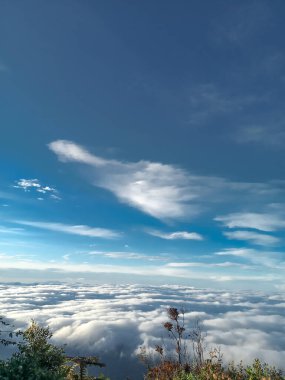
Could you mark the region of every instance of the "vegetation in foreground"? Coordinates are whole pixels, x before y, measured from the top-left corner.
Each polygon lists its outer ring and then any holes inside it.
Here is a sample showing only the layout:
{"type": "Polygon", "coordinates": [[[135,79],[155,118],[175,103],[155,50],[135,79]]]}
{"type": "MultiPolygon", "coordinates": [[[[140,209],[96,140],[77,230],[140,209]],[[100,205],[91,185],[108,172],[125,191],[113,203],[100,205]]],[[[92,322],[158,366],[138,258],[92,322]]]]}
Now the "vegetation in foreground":
{"type": "MultiPolygon", "coordinates": [[[[204,336],[198,322],[190,332],[186,331],[184,324],[184,312],[171,307],[167,311],[169,320],[163,324],[173,344],[171,349],[161,346],[155,346],[156,358],[152,359],[143,347],[139,356],[147,368],[144,380],[285,380],[281,370],[264,363],[257,359],[250,365],[236,364],[232,363],[225,365],[222,359],[222,355],[218,349],[213,349],[205,359],[205,351],[204,336]]],[[[106,366],[95,357],[66,357],[63,348],[53,345],[50,341],[52,334],[48,327],[39,326],[34,320],[25,331],[13,331],[9,329],[9,324],[0,317],[0,344],[7,346],[14,345],[18,350],[8,359],[0,361],[0,380],[109,380],[103,374],[96,376],[90,376],[87,372],[87,367],[93,365],[101,367],[106,366]]]]}
{"type": "Polygon", "coordinates": [[[250,365],[245,365],[241,362],[237,365],[234,363],[224,364],[220,350],[216,348],[209,352],[208,357],[205,359],[205,337],[198,322],[190,332],[186,332],[184,321],[184,311],[179,311],[175,308],[169,308],[167,312],[169,320],[164,323],[164,327],[172,341],[173,345],[173,350],[168,350],[161,346],[156,346],[155,351],[158,357],[158,361],[154,364],[150,362],[150,357],[143,347],[140,355],[141,359],[147,366],[147,372],[145,376],[145,380],[285,380],[281,370],[264,363],[257,359],[250,365]]]}
{"type": "Polygon", "coordinates": [[[24,331],[12,332],[9,328],[9,324],[0,317],[0,325],[2,325],[2,329],[0,329],[0,343],[5,346],[15,345],[17,350],[8,360],[0,360],[0,380],[108,380],[103,374],[96,377],[87,375],[87,367],[91,365],[102,367],[106,366],[99,361],[97,357],[69,357],[64,354],[63,348],[53,345],[50,341],[52,334],[49,328],[41,326],[33,320],[28,328],[24,331]]]}

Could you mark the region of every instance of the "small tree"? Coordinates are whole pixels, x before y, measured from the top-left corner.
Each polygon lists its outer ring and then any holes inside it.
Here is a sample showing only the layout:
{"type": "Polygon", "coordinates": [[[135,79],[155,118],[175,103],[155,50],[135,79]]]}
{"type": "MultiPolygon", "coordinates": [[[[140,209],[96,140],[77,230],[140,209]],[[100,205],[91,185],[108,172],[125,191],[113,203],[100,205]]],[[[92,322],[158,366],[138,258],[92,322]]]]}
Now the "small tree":
{"type": "Polygon", "coordinates": [[[39,326],[33,319],[31,324],[23,333],[23,342],[18,344],[19,351],[19,355],[25,356],[27,359],[36,360],[39,365],[44,368],[52,372],[57,372],[61,369],[65,362],[65,357],[63,348],[60,348],[50,343],[50,339],[52,338],[52,334],[48,327],[39,326]]]}
{"type": "Polygon", "coordinates": [[[22,334],[22,342],[18,343],[17,342],[18,352],[13,354],[9,360],[0,362],[0,378],[11,380],[62,380],[66,378],[68,372],[68,368],[65,364],[66,359],[62,348],[59,348],[49,342],[52,335],[48,328],[40,326],[33,320],[31,324],[22,334]]]}
{"type": "Polygon", "coordinates": [[[9,345],[16,345],[18,350],[11,358],[5,361],[0,361],[0,379],[11,380],[92,380],[96,379],[101,380],[109,380],[103,375],[96,377],[87,375],[87,365],[95,365],[101,367],[106,365],[101,363],[98,358],[94,356],[90,357],[66,357],[63,348],[58,347],[49,342],[52,336],[49,328],[41,326],[33,320],[28,328],[24,331],[18,331],[15,333],[7,326],[11,326],[0,317],[0,325],[4,326],[6,330],[0,329],[0,344],[9,345]],[[19,343],[11,339],[15,336],[22,335],[22,339],[19,343]],[[76,365],[79,369],[79,374],[74,370],[76,365]],[[75,363],[74,367],[67,364],[71,362],[75,363]],[[4,334],[2,338],[1,334],[4,334]]]}

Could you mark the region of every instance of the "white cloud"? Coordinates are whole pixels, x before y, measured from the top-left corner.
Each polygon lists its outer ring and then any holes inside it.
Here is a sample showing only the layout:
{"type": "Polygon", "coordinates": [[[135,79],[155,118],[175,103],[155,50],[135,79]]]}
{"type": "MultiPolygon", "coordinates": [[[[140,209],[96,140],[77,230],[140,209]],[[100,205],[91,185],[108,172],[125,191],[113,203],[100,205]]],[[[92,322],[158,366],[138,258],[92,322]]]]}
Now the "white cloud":
{"type": "Polygon", "coordinates": [[[215,253],[215,255],[222,256],[234,256],[239,257],[258,266],[260,270],[260,268],[270,268],[274,270],[273,277],[275,272],[276,278],[276,282],[279,275],[285,268],[285,253],[281,251],[282,252],[276,251],[261,251],[256,249],[246,248],[229,248],[215,253]]]}
{"type": "Polygon", "coordinates": [[[275,214],[271,213],[259,213],[242,212],[238,213],[234,213],[223,216],[219,216],[214,219],[215,220],[223,223],[226,227],[231,228],[249,228],[256,229],[269,232],[279,230],[285,228],[285,219],[280,215],[276,213],[275,214]]]}
{"type": "Polygon", "coordinates": [[[123,260],[137,260],[158,261],[165,261],[170,259],[165,256],[155,255],[148,255],[135,252],[125,252],[112,251],[108,252],[98,251],[91,251],[87,253],[90,255],[94,255],[103,256],[109,258],[123,260]]]}
{"type": "MultiPolygon", "coordinates": [[[[119,200],[158,218],[174,218],[184,216],[187,209],[189,212],[190,206],[186,204],[197,196],[195,186],[190,192],[187,174],[184,170],[170,165],[145,161],[140,161],[136,163],[125,163],[118,161],[110,160],[106,160],[91,154],[81,146],[69,141],[60,140],[52,142],[48,146],[53,152],[57,154],[60,160],[66,162],[77,162],[91,165],[97,169],[95,185],[105,188],[115,194],[119,200]]],[[[196,207],[192,207],[193,213],[196,207]]]]}
{"type": "Polygon", "coordinates": [[[133,162],[124,162],[113,160],[107,160],[90,153],[84,148],[73,142],[62,140],[58,140],[48,144],[49,149],[55,153],[62,162],[75,162],[92,166],[94,170],[88,174],[93,184],[110,191],[123,203],[130,205],[154,217],[165,220],[193,216],[205,209],[206,202],[228,202],[233,199],[246,196],[255,200],[260,197],[276,195],[279,190],[270,184],[233,182],[220,178],[194,175],[174,165],[145,161],[133,162]]]}
{"type": "Polygon", "coordinates": [[[239,230],[237,231],[224,232],[224,234],[228,239],[235,240],[242,240],[251,242],[257,245],[263,245],[267,246],[274,245],[280,242],[279,238],[273,236],[252,231],[239,230]]]}
{"type": "Polygon", "coordinates": [[[215,253],[215,255],[226,256],[224,255],[235,256],[247,256],[255,253],[256,252],[254,249],[246,248],[229,248],[215,253]]]}
{"type": "MultiPolygon", "coordinates": [[[[61,199],[58,195],[58,191],[54,188],[49,186],[43,185],[42,186],[38,179],[19,179],[13,187],[15,188],[22,189],[26,192],[30,192],[32,190],[38,193],[43,194],[49,195],[50,197],[51,198],[59,200],[61,199]]],[[[44,200],[44,198],[40,197],[36,198],[39,200],[44,200]]]]}
{"type": "Polygon", "coordinates": [[[146,232],[151,235],[154,236],[164,239],[169,240],[203,240],[202,234],[201,236],[200,234],[193,232],[180,231],[169,233],[164,233],[160,231],[152,230],[147,230],[146,232]]]}
{"type": "Polygon", "coordinates": [[[206,334],[207,351],[216,346],[220,346],[225,360],[238,362],[242,359],[245,364],[257,357],[284,369],[284,328],[285,324],[284,309],[285,299],[283,290],[270,296],[261,292],[216,291],[212,289],[199,289],[188,286],[173,286],[113,285],[107,284],[94,286],[61,284],[8,285],[0,284],[0,303],[1,313],[12,320],[14,325],[21,328],[26,327],[32,318],[43,324],[48,324],[54,334],[53,338],[55,343],[60,345],[67,344],[65,349],[68,354],[87,355],[97,355],[107,366],[105,372],[114,380],[130,377],[137,379],[142,378],[145,371],[140,365],[136,356],[140,346],[144,346],[151,351],[158,344],[164,343],[167,347],[173,347],[162,324],[167,320],[166,309],[170,307],[185,308],[185,326],[188,332],[198,318],[202,322],[203,330],[206,334]]]}
{"type": "Polygon", "coordinates": [[[29,191],[31,187],[32,188],[41,188],[41,184],[40,186],[38,179],[21,179],[16,182],[18,184],[13,186],[13,187],[17,188],[21,188],[26,191],[29,191]]]}
{"type": "Polygon", "coordinates": [[[234,262],[230,262],[228,261],[226,262],[217,263],[193,262],[172,262],[167,264],[168,267],[174,267],[178,268],[189,267],[235,267],[248,268],[248,266],[238,263],[234,262]]]}
{"type": "Polygon", "coordinates": [[[0,225],[0,233],[5,234],[23,234],[23,232],[26,231],[22,228],[18,228],[3,226],[0,225]]]}
{"type": "Polygon", "coordinates": [[[44,229],[57,232],[61,232],[71,234],[91,237],[95,237],[111,239],[120,237],[120,233],[109,229],[101,228],[97,228],[84,225],[71,225],[59,223],[54,223],[34,221],[17,220],[16,223],[37,228],[44,229]]]}
{"type": "Polygon", "coordinates": [[[172,262],[167,264],[168,267],[179,267],[177,268],[182,267],[182,268],[185,267],[191,267],[202,266],[206,265],[204,263],[190,262],[172,262]]]}
{"type": "MultiPolygon", "coordinates": [[[[102,263],[97,260],[92,260],[90,255],[90,260],[81,262],[70,261],[41,261],[35,259],[31,260],[24,257],[18,257],[17,260],[13,259],[9,259],[9,254],[5,259],[1,260],[1,266],[0,271],[3,278],[10,278],[14,276],[17,271],[24,271],[24,275],[27,270],[31,272],[30,277],[37,278],[40,272],[40,278],[51,278],[59,280],[74,278],[74,276],[87,277],[94,283],[94,278],[98,279],[98,275],[102,274],[101,278],[119,278],[124,282],[142,281],[148,283],[151,281],[158,283],[165,283],[165,280],[173,282],[174,280],[179,283],[187,281],[203,286],[206,278],[208,286],[216,286],[218,282],[227,280],[230,287],[239,288],[249,284],[253,287],[261,288],[266,283],[267,289],[283,281],[283,271],[285,268],[284,260],[280,254],[271,252],[269,259],[267,255],[257,254],[255,250],[253,256],[244,256],[248,261],[258,264],[260,270],[256,274],[253,270],[247,271],[243,270],[251,267],[244,265],[234,265],[236,270],[229,272],[229,264],[220,263],[221,265],[210,264],[206,265],[200,264],[195,264],[191,265],[195,270],[191,269],[190,265],[177,266],[162,265],[156,260],[150,260],[153,265],[145,264],[129,265],[119,262],[119,266],[115,263],[102,263]],[[95,273],[97,277],[92,277],[95,273]]],[[[19,272],[17,278],[23,275],[19,272]]]]}
{"type": "Polygon", "coordinates": [[[57,200],[61,200],[61,199],[58,195],[52,194],[51,193],[50,198],[57,200]]]}
{"type": "Polygon", "coordinates": [[[69,161],[79,162],[96,166],[102,166],[107,165],[108,161],[95,156],[91,154],[85,149],[79,145],[69,141],[63,140],[58,140],[50,143],[48,146],[54,153],[56,153],[60,160],[64,162],[71,162],[69,161]]]}

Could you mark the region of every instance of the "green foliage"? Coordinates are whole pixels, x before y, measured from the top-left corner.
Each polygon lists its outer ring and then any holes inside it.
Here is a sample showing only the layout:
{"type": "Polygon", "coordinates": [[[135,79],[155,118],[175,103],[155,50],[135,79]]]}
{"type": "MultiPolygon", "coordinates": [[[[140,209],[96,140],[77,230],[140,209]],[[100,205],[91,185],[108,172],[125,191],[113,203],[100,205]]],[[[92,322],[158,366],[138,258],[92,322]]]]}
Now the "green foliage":
{"type": "Polygon", "coordinates": [[[48,327],[44,327],[40,326],[33,320],[28,329],[24,331],[23,336],[23,342],[18,345],[19,351],[19,355],[25,357],[29,360],[35,360],[39,366],[48,370],[53,373],[57,372],[61,369],[65,362],[65,357],[64,352],[62,348],[57,347],[49,342],[52,336],[52,334],[48,327]]]}
{"type": "MultiPolygon", "coordinates": [[[[156,346],[155,350],[159,357],[159,362],[152,365],[147,363],[147,353],[143,348],[140,357],[149,366],[144,380],[285,380],[284,376],[281,371],[257,359],[251,364],[246,366],[241,362],[237,365],[233,363],[223,365],[222,356],[219,350],[215,349],[210,352],[208,358],[204,360],[204,338],[198,323],[188,334],[185,330],[183,313],[174,308],[169,308],[168,313],[169,320],[163,324],[174,345],[176,356],[169,355],[162,346],[156,346]],[[192,341],[193,349],[193,355],[192,360],[187,353],[185,342],[185,336],[192,341]]],[[[7,361],[0,360],[0,380],[110,380],[102,374],[98,376],[91,376],[87,374],[87,366],[94,365],[101,367],[106,366],[94,356],[88,357],[66,357],[62,348],[57,347],[50,342],[52,335],[48,327],[39,326],[34,320],[25,331],[13,332],[10,325],[0,317],[0,341],[4,346],[16,345],[18,349],[7,361]],[[22,340],[18,342],[13,338],[21,336],[22,340]],[[68,365],[72,362],[73,366],[68,365]]]]}
{"type": "MultiPolygon", "coordinates": [[[[97,375],[99,376],[95,376],[85,375],[83,378],[83,380],[111,380],[108,378],[104,376],[106,375],[102,374],[97,375]]],[[[80,374],[73,374],[69,376],[68,375],[67,380],[80,380],[80,374]]]]}
{"type": "Polygon", "coordinates": [[[101,367],[105,366],[96,356],[87,357],[66,357],[63,349],[54,345],[50,341],[52,334],[49,328],[41,326],[33,320],[28,328],[24,332],[19,331],[15,333],[12,331],[10,325],[1,318],[0,319],[0,342],[5,346],[12,345],[16,345],[18,350],[7,361],[0,360],[0,380],[109,380],[102,374],[97,377],[87,375],[87,366],[94,365],[101,367]],[[16,336],[21,336],[21,341],[11,340],[16,336]],[[76,363],[72,366],[67,364],[71,362],[76,363]],[[77,366],[79,369],[78,374],[76,370],[77,366]]]}
{"type": "Polygon", "coordinates": [[[192,373],[187,373],[184,371],[182,372],[178,375],[173,378],[173,380],[199,380],[199,378],[192,373]]]}
{"type": "Polygon", "coordinates": [[[96,379],[109,380],[103,376],[105,375],[100,374],[99,378],[97,377],[88,376],[87,370],[87,366],[93,365],[94,366],[105,367],[105,364],[100,362],[98,358],[95,356],[91,356],[85,357],[78,356],[74,357],[67,357],[67,361],[70,361],[76,364],[72,366],[72,371],[70,377],[71,380],[98,380],[96,379]],[[76,369],[78,369],[78,373],[77,374],[76,369]]]}
{"type": "Polygon", "coordinates": [[[217,361],[215,357],[210,355],[210,359],[205,360],[201,366],[192,363],[188,368],[179,365],[179,363],[171,361],[164,361],[149,369],[145,378],[147,380],[285,380],[285,377],[282,373],[282,371],[263,363],[259,360],[255,359],[252,364],[245,366],[241,363],[237,365],[231,363],[228,365],[223,365],[221,360],[217,361]]]}
{"type": "Polygon", "coordinates": [[[227,369],[227,372],[231,378],[238,379],[242,378],[250,380],[257,380],[261,379],[265,380],[269,379],[274,380],[285,379],[285,376],[282,375],[282,371],[272,366],[270,366],[266,363],[262,363],[259,359],[255,359],[251,365],[244,366],[242,362],[237,366],[233,365],[235,364],[231,362],[227,369]]]}
{"type": "Polygon", "coordinates": [[[104,376],[106,375],[103,374],[99,374],[99,377],[98,375],[97,380],[111,380],[108,378],[104,376]]]}
{"type": "Polygon", "coordinates": [[[3,380],[62,380],[66,378],[66,372],[61,369],[57,371],[52,371],[40,365],[37,360],[30,360],[26,357],[18,355],[14,355],[8,360],[0,363],[0,379],[3,380]]]}
{"type": "MultiPolygon", "coordinates": [[[[193,368],[189,374],[184,371],[182,371],[172,379],[174,380],[284,380],[285,378],[282,374],[281,371],[264,363],[257,359],[255,359],[251,365],[245,366],[241,363],[237,365],[231,363],[227,366],[219,366],[210,359],[209,361],[205,362],[203,366],[198,369],[193,368]]],[[[156,380],[160,380],[159,376],[156,380]]]]}
{"type": "Polygon", "coordinates": [[[30,327],[22,333],[22,342],[18,343],[17,342],[18,352],[14,353],[10,359],[0,362],[0,379],[7,380],[62,380],[66,378],[69,369],[65,365],[65,357],[62,349],[55,346],[49,342],[52,335],[48,328],[43,327],[32,321],[30,327]]]}

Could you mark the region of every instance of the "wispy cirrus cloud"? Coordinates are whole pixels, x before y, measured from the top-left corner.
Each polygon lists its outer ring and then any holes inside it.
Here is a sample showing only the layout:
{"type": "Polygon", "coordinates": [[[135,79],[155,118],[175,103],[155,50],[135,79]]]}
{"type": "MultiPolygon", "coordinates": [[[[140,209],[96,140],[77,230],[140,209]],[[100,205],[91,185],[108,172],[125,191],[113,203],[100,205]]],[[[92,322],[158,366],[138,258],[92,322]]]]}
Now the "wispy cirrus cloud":
{"type": "Polygon", "coordinates": [[[210,119],[219,115],[229,115],[235,112],[239,112],[255,103],[264,101],[264,99],[253,94],[249,94],[245,96],[242,94],[239,95],[228,92],[213,83],[203,83],[191,89],[190,99],[190,108],[191,112],[189,120],[190,124],[206,124],[210,119]]]}
{"type": "Polygon", "coordinates": [[[108,258],[122,260],[136,260],[157,261],[166,261],[170,259],[164,255],[148,255],[136,252],[118,251],[110,251],[106,252],[102,251],[91,251],[87,254],[97,256],[102,256],[108,258]]]}
{"type": "Polygon", "coordinates": [[[215,255],[224,256],[249,256],[257,252],[254,249],[250,248],[228,248],[221,251],[215,252],[215,255]]]}
{"type": "Polygon", "coordinates": [[[280,241],[280,239],[274,236],[273,236],[266,234],[262,234],[257,232],[244,230],[239,230],[235,231],[232,231],[224,232],[224,234],[228,239],[235,240],[240,240],[247,241],[254,244],[267,246],[274,245],[278,244],[280,241]]]}
{"type": "MultiPolygon", "coordinates": [[[[269,288],[281,283],[284,277],[284,257],[278,252],[260,253],[254,249],[250,254],[244,256],[248,263],[239,263],[232,260],[219,263],[195,262],[175,262],[170,265],[161,262],[166,261],[158,257],[147,257],[147,255],[132,255],[126,260],[135,259],[138,264],[130,266],[128,263],[124,263],[121,256],[116,263],[114,260],[102,263],[101,256],[98,261],[97,255],[89,255],[88,260],[85,255],[83,262],[75,261],[73,255],[68,255],[69,261],[63,257],[59,260],[45,260],[26,257],[14,257],[7,255],[2,258],[0,271],[2,278],[8,278],[15,277],[15,272],[31,271],[30,278],[51,278],[60,280],[81,277],[85,278],[94,283],[94,273],[97,280],[101,274],[103,279],[110,278],[112,282],[115,278],[120,278],[123,283],[139,283],[147,281],[153,283],[177,282],[188,283],[190,278],[192,283],[201,286],[205,283],[205,278],[207,278],[207,284],[216,287],[219,282],[227,282],[228,287],[240,288],[244,284],[239,282],[244,280],[246,285],[251,282],[252,286],[260,288],[260,284],[265,285],[269,288]],[[259,271],[256,273],[251,263],[258,267],[259,271]],[[145,263],[137,262],[141,260],[145,261],[145,263]]],[[[117,259],[121,252],[110,252],[109,259],[117,259]]]]}
{"type": "Polygon", "coordinates": [[[283,147],[285,139],[285,133],[284,128],[285,124],[285,120],[283,120],[278,123],[274,123],[273,121],[269,121],[267,126],[263,124],[265,123],[261,123],[257,125],[248,125],[242,128],[239,128],[234,136],[235,141],[239,143],[246,144],[252,144],[252,143],[265,145],[266,146],[279,147],[283,147]]]}
{"type": "Polygon", "coordinates": [[[22,228],[18,228],[3,226],[0,225],[0,235],[1,233],[4,234],[14,234],[12,235],[16,234],[16,235],[20,234],[20,235],[24,233],[26,231],[22,228]]]}
{"type": "Polygon", "coordinates": [[[168,267],[180,268],[195,267],[220,267],[224,268],[235,267],[240,267],[244,269],[248,268],[248,266],[235,262],[228,261],[224,262],[218,263],[200,262],[172,262],[167,264],[168,267]]]}
{"type": "Polygon", "coordinates": [[[59,200],[61,199],[58,194],[58,191],[53,187],[48,186],[46,185],[42,185],[38,179],[20,179],[16,181],[16,185],[13,185],[14,189],[15,188],[21,189],[27,192],[33,191],[42,195],[36,199],[41,200],[43,200],[42,196],[45,194],[45,195],[49,195],[49,197],[53,199],[59,200]]]}
{"type": "Polygon", "coordinates": [[[263,231],[270,232],[278,230],[285,228],[285,218],[278,213],[263,213],[243,212],[238,213],[232,213],[227,215],[221,216],[216,217],[214,220],[221,222],[228,228],[248,228],[255,229],[263,231]]]}
{"type": "Polygon", "coordinates": [[[91,237],[105,238],[108,239],[118,238],[122,235],[118,232],[113,230],[102,228],[92,227],[84,225],[72,225],[59,223],[49,222],[31,221],[21,220],[17,220],[14,222],[23,225],[52,231],[59,232],[76,235],[91,237]]]}
{"type": "Polygon", "coordinates": [[[203,240],[203,236],[195,232],[179,231],[169,233],[165,233],[160,231],[154,230],[146,230],[147,233],[153,236],[158,237],[162,239],[171,240],[203,240]]]}
{"type": "Polygon", "coordinates": [[[254,1],[243,3],[237,2],[225,9],[225,11],[215,23],[213,23],[211,31],[211,37],[216,43],[221,44],[228,43],[242,46],[263,33],[264,29],[268,26],[271,20],[272,14],[269,3],[262,1],[254,1]]]}
{"type": "Polygon", "coordinates": [[[240,258],[252,263],[258,266],[259,268],[264,267],[270,268],[276,270],[275,273],[277,277],[277,270],[282,272],[285,268],[285,253],[281,251],[263,251],[251,248],[229,248],[221,251],[216,252],[213,254],[220,256],[230,256],[240,258]]]}
{"type": "Polygon", "coordinates": [[[196,215],[206,209],[209,203],[229,202],[235,199],[246,198],[255,200],[260,197],[276,196],[281,191],[275,185],[264,183],[233,182],[219,177],[204,176],[194,175],[183,169],[173,165],[147,161],[129,162],[124,162],[116,160],[109,160],[93,155],[84,148],[74,142],[63,140],[57,140],[48,144],[49,149],[56,154],[61,162],[75,162],[88,165],[95,169],[89,174],[94,185],[110,191],[116,196],[118,200],[154,217],[162,220],[183,218],[196,215]]]}

